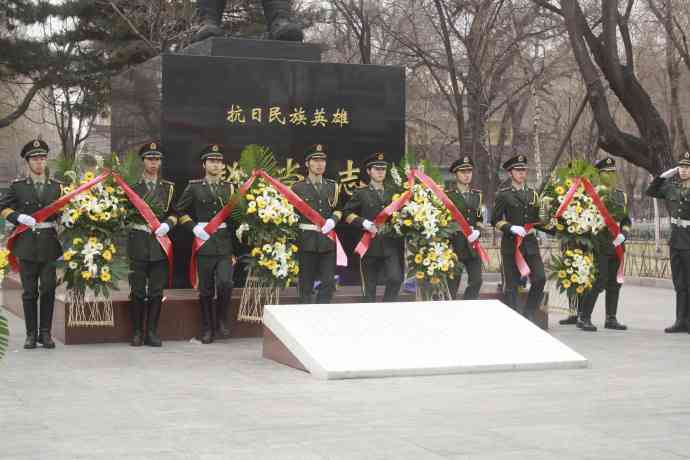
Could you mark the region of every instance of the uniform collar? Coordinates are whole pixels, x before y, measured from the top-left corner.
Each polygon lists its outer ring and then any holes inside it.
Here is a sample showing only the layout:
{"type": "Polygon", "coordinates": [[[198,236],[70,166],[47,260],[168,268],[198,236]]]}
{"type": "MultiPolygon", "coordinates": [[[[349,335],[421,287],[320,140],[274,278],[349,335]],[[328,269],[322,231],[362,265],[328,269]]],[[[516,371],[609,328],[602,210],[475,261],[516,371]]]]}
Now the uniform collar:
{"type": "Polygon", "coordinates": [[[458,182],[456,182],[456,190],[461,193],[466,193],[470,191],[470,185],[465,185],[458,182]]]}
{"type": "Polygon", "coordinates": [[[314,177],[314,178],[307,176],[307,181],[311,183],[312,184],[323,184],[324,182],[323,176],[314,177]]]}
{"type": "Polygon", "coordinates": [[[372,184],[374,183],[369,183],[368,187],[372,190],[375,191],[384,191],[385,189],[385,188],[382,183],[382,185],[381,188],[377,188],[372,184]]]}
{"type": "Polygon", "coordinates": [[[28,178],[30,182],[30,183],[35,184],[39,183],[46,184],[48,181],[47,175],[37,176],[31,173],[29,173],[29,177],[28,178]]]}

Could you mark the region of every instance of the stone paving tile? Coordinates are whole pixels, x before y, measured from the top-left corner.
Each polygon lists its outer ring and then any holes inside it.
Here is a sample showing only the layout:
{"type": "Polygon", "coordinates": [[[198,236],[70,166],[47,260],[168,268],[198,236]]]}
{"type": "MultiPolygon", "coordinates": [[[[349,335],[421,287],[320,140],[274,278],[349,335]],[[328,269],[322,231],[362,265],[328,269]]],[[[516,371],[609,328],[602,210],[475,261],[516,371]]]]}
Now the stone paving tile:
{"type": "MultiPolygon", "coordinates": [[[[690,379],[690,334],[665,335],[662,328],[672,323],[674,295],[670,290],[625,286],[619,316],[631,330],[588,333],[557,324],[558,316],[552,316],[552,334],[591,360],[588,369],[433,376],[333,381],[323,381],[262,358],[260,339],[238,339],[206,346],[184,342],[166,342],[162,349],[135,349],[124,344],[59,346],[56,350],[23,351],[23,323],[12,316],[10,352],[0,363],[0,439],[4,440],[0,459],[293,459],[470,459],[474,460],[541,459],[661,459],[690,458],[690,408],[687,403],[690,379]]],[[[602,299],[595,313],[595,324],[603,323],[602,299]]]]}

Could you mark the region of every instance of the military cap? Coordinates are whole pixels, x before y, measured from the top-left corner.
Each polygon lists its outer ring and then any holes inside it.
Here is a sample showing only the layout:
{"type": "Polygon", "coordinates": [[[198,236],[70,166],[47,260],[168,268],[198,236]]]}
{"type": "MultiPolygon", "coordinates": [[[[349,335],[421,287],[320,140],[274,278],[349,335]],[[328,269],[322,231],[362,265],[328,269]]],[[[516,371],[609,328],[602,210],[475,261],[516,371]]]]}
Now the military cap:
{"type": "Polygon", "coordinates": [[[678,162],[678,166],[690,166],[690,152],[686,151],[681,156],[681,157],[678,162]]]}
{"type": "Polygon", "coordinates": [[[613,171],[614,172],[616,171],[615,160],[611,157],[606,157],[606,158],[599,160],[595,165],[595,166],[599,171],[604,172],[609,172],[613,171]]]}
{"type": "Polygon", "coordinates": [[[139,155],[141,159],[148,158],[162,158],[163,154],[161,150],[161,145],[156,142],[151,142],[143,145],[142,146],[139,151],[139,155]]]}
{"type": "Polygon", "coordinates": [[[49,151],[49,145],[44,141],[39,139],[35,139],[27,143],[22,149],[20,154],[22,158],[27,159],[36,156],[47,156],[49,151]]]}
{"type": "Polygon", "coordinates": [[[200,159],[202,162],[208,159],[219,159],[224,160],[224,155],[222,150],[222,146],[218,144],[210,144],[203,148],[200,153],[200,159]]]}
{"type": "Polygon", "coordinates": [[[527,160],[526,156],[521,154],[513,157],[504,162],[502,166],[505,170],[509,171],[512,169],[526,169],[527,164],[527,160]]]}
{"type": "Polygon", "coordinates": [[[450,173],[453,174],[459,170],[473,170],[473,162],[470,156],[465,156],[457,160],[452,163],[449,169],[450,173]]]}
{"type": "Polygon", "coordinates": [[[326,159],[327,155],[325,147],[321,144],[316,144],[307,148],[305,152],[305,162],[311,159],[326,159]]]}
{"type": "Polygon", "coordinates": [[[388,163],[385,158],[385,154],[382,152],[377,152],[365,159],[364,166],[365,164],[365,168],[369,168],[375,166],[382,166],[387,167],[388,163]]]}

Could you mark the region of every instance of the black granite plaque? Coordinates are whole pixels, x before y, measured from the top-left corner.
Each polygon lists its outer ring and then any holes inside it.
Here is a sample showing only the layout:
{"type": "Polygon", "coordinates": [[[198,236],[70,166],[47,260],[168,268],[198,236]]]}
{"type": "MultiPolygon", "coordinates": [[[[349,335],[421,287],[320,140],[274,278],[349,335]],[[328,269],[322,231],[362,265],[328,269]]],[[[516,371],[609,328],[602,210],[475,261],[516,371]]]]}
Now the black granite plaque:
{"type": "MultiPolygon", "coordinates": [[[[282,166],[289,157],[302,165],[306,147],[317,142],[326,145],[328,152],[327,176],[342,183],[354,178],[346,171],[362,167],[361,161],[374,152],[383,151],[396,162],[404,151],[405,86],[403,69],[399,67],[326,63],[306,59],[314,49],[310,48],[303,52],[303,59],[268,59],[187,54],[166,54],[119,77],[113,83],[113,147],[117,152],[155,138],[160,138],[166,152],[163,170],[165,178],[176,182],[178,195],[188,180],[201,177],[202,171],[198,156],[199,149],[210,143],[224,144],[228,162],[239,160],[241,150],[248,144],[266,145],[273,151],[282,166]],[[159,127],[149,121],[158,117],[159,127]]],[[[351,253],[361,233],[342,223],[337,229],[350,258],[350,268],[339,271],[345,284],[359,284],[359,260],[351,253]]],[[[175,242],[176,266],[175,287],[186,287],[186,269],[189,258],[190,237],[177,231],[172,235],[175,242]]],[[[211,41],[207,45],[206,55],[224,47],[211,41]]],[[[364,178],[363,167],[358,178],[364,178]]]]}

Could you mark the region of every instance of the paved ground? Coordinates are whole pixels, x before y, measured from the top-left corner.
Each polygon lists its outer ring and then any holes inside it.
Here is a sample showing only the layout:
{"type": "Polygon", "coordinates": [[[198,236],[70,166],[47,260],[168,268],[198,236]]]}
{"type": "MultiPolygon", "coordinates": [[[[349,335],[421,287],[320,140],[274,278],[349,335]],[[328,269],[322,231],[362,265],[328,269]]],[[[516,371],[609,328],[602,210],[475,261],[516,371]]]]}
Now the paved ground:
{"type": "MultiPolygon", "coordinates": [[[[209,346],[169,341],[160,349],[134,349],[125,345],[60,346],[55,350],[22,350],[23,324],[12,316],[11,351],[0,363],[0,458],[23,459],[299,459],[495,459],[690,459],[690,336],[686,334],[665,335],[661,330],[672,321],[674,295],[672,290],[625,286],[619,318],[632,328],[626,332],[603,331],[588,333],[555,324],[558,317],[552,317],[552,334],[591,360],[590,369],[319,382],[308,375],[262,359],[259,339],[234,340],[209,346]]],[[[602,307],[597,307],[595,323],[602,324],[602,307]]]]}

